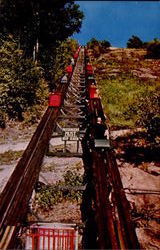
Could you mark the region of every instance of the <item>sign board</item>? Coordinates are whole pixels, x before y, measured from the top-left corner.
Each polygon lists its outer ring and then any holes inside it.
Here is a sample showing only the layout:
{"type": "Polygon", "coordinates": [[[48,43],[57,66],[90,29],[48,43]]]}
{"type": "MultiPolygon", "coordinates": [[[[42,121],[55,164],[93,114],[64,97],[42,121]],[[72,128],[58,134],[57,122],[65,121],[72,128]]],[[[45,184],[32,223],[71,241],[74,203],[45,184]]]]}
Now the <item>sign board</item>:
{"type": "Polygon", "coordinates": [[[63,141],[78,141],[79,139],[79,128],[63,128],[64,136],[62,138],[63,141]]]}
{"type": "Polygon", "coordinates": [[[110,141],[107,139],[95,139],[94,143],[95,141],[95,148],[110,148],[110,141]]]}

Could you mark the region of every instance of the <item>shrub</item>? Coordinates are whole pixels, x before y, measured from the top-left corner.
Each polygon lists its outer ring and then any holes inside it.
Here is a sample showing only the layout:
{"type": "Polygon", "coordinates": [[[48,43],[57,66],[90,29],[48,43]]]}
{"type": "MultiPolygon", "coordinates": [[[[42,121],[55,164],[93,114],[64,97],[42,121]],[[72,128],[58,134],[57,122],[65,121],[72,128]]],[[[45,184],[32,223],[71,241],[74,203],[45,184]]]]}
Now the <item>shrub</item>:
{"type": "Polygon", "coordinates": [[[77,171],[71,172],[69,169],[64,176],[64,183],[63,181],[59,181],[56,185],[47,185],[43,186],[39,193],[36,194],[35,201],[40,208],[46,209],[50,208],[54,205],[65,200],[76,200],[78,203],[81,199],[82,195],[82,191],[78,191],[71,188],[77,186],[81,186],[83,183],[83,177],[75,172],[77,171]],[[66,187],[64,186],[68,187],[65,189],[61,189],[61,187],[66,187]],[[70,187],[70,189],[67,188],[70,187]]]}
{"type": "Polygon", "coordinates": [[[148,93],[147,92],[140,98],[137,112],[138,116],[137,123],[138,124],[145,127],[147,129],[148,137],[150,141],[155,141],[155,143],[158,136],[159,138],[160,134],[160,130],[159,132],[160,124],[160,92],[155,90],[148,93]]]}
{"type": "Polygon", "coordinates": [[[107,50],[111,45],[109,41],[105,40],[104,40],[100,42],[101,46],[100,49],[101,53],[103,53],[107,52],[107,50]]]}
{"type": "Polygon", "coordinates": [[[156,39],[154,39],[154,40],[148,43],[147,46],[147,58],[151,58],[158,59],[160,58],[160,40],[156,39]]]}
{"type": "Polygon", "coordinates": [[[99,55],[100,56],[101,53],[106,53],[108,48],[111,46],[110,42],[106,40],[100,41],[99,41],[94,38],[93,38],[87,43],[87,47],[92,50],[94,56],[96,59],[99,55]]]}
{"type": "Polygon", "coordinates": [[[102,101],[104,105],[104,111],[109,113],[110,121],[110,125],[114,127],[129,127],[142,126],[146,128],[149,134],[153,134],[158,133],[158,124],[159,124],[158,120],[160,116],[160,107],[159,102],[160,104],[160,86],[158,81],[153,83],[145,81],[144,82],[137,78],[132,76],[123,75],[115,78],[110,78],[103,80],[99,82],[100,91],[102,95],[102,101]]]}
{"type": "Polygon", "coordinates": [[[36,104],[38,98],[39,100],[38,93],[41,88],[40,80],[42,77],[42,72],[43,74],[42,68],[37,65],[30,59],[23,59],[23,51],[18,49],[18,45],[11,35],[5,40],[1,38],[1,43],[0,54],[1,58],[0,67],[0,92],[1,98],[0,105],[2,111],[0,115],[1,119],[1,127],[5,123],[6,115],[10,118],[17,118],[21,121],[24,119],[23,114],[27,109],[27,108],[32,106],[36,104]]]}
{"type": "Polygon", "coordinates": [[[127,48],[143,48],[143,43],[139,37],[132,35],[132,37],[128,40],[127,44],[127,48]]]}

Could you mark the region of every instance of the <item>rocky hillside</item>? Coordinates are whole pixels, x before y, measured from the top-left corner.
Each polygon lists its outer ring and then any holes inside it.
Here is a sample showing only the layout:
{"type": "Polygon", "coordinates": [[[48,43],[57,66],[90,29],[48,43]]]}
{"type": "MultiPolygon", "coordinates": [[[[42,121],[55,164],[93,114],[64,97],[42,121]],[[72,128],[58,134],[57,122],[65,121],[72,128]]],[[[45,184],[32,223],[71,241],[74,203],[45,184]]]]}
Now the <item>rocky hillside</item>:
{"type": "Polygon", "coordinates": [[[145,49],[131,49],[109,48],[105,53],[101,54],[97,57],[95,57],[91,49],[89,53],[100,92],[105,111],[108,115],[111,128],[125,128],[146,127],[150,116],[153,118],[158,117],[160,124],[160,109],[159,105],[160,95],[160,59],[147,59],[146,56],[147,53],[145,49]]]}
{"type": "Polygon", "coordinates": [[[160,207],[160,172],[159,141],[160,137],[155,133],[152,139],[148,136],[148,132],[145,125],[142,121],[146,121],[149,113],[157,117],[160,115],[158,106],[155,105],[155,100],[160,100],[160,60],[146,59],[146,50],[142,49],[125,49],[111,48],[105,53],[100,55],[99,57],[95,58],[91,50],[89,52],[93,66],[104,108],[108,118],[107,121],[110,125],[112,141],[116,157],[124,188],[126,188],[126,194],[131,206],[131,213],[136,226],[137,235],[142,249],[160,249],[160,241],[159,237],[160,229],[160,219],[159,215],[160,207]]]}
{"type": "MultiPolygon", "coordinates": [[[[99,57],[96,61],[95,73],[99,76],[99,79],[103,79],[105,73],[109,76],[114,76],[121,75],[125,73],[132,74],[144,80],[155,79],[156,79],[160,78],[160,58],[159,60],[149,59],[145,59],[145,57],[147,53],[145,49],[126,49],[114,48],[110,48],[108,52],[99,56],[99,57]]],[[[93,61],[93,56],[91,50],[90,53],[93,61]]]]}

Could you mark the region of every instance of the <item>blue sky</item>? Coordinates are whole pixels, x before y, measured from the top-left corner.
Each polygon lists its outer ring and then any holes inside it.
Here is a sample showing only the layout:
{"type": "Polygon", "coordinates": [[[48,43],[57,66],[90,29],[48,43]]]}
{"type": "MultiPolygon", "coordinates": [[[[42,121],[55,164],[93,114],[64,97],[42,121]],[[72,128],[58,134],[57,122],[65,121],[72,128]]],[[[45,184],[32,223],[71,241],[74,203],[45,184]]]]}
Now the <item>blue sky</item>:
{"type": "Polygon", "coordinates": [[[132,35],[136,35],[143,41],[150,41],[155,38],[160,38],[160,1],[76,1],[76,3],[80,5],[80,10],[84,11],[85,18],[82,25],[81,32],[72,36],[78,40],[80,45],[85,45],[90,39],[94,37],[98,40],[108,40],[113,47],[125,47],[128,40],[132,35]]]}

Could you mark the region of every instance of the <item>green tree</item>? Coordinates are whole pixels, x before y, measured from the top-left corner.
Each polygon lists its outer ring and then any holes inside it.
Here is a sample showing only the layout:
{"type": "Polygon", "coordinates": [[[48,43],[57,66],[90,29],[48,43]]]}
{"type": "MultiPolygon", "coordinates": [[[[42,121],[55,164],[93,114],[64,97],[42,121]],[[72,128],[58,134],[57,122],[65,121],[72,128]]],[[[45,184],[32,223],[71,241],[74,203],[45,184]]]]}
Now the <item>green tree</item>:
{"type": "Polygon", "coordinates": [[[93,38],[87,43],[87,47],[90,49],[92,49],[93,54],[95,58],[99,56],[100,54],[100,48],[101,46],[99,41],[94,38],[93,38]]]}
{"type": "Polygon", "coordinates": [[[87,43],[87,47],[90,49],[94,49],[95,46],[99,46],[99,41],[97,39],[94,38],[90,39],[91,40],[87,43]]]}
{"type": "Polygon", "coordinates": [[[17,37],[19,41],[20,48],[25,50],[25,55],[31,57],[33,52],[34,47],[38,41],[40,49],[39,52],[41,52],[46,49],[47,50],[54,45],[55,46],[57,41],[62,41],[73,34],[75,32],[79,32],[81,25],[83,17],[83,13],[79,9],[79,5],[75,4],[73,0],[60,0],[62,1],[54,0],[39,0],[41,1],[33,0],[1,0],[0,8],[1,14],[1,18],[0,22],[2,29],[2,33],[10,33],[17,37]]]}
{"type": "Polygon", "coordinates": [[[75,4],[73,0],[38,0],[1,0],[0,7],[1,18],[0,19],[0,24],[2,28],[2,34],[10,34],[14,35],[17,39],[19,43],[19,48],[23,50],[23,53],[26,58],[31,58],[36,47],[37,48],[36,52],[37,59],[40,60],[44,69],[46,79],[50,82],[52,81],[52,76],[50,73],[56,59],[56,53],[57,47],[60,43],[59,42],[63,41],[74,33],[78,31],[79,33],[83,18],[83,13],[79,9],[79,5],[75,4]]]}
{"type": "Polygon", "coordinates": [[[128,40],[127,44],[127,48],[142,48],[143,47],[143,43],[139,37],[132,35],[132,37],[128,40]]]}
{"type": "Polygon", "coordinates": [[[104,40],[100,42],[101,46],[101,53],[105,53],[108,48],[112,46],[111,45],[109,41],[105,40],[104,40]]]}
{"type": "Polygon", "coordinates": [[[159,86],[157,86],[157,88],[153,91],[148,92],[148,93],[141,97],[138,104],[137,117],[138,118],[137,121],[138,124],[144,126],[147,130],[149,139],[152,141],[156,141],[156,137],[160,137],[160,129],[159,131],[160,125],[160,95],[159,86]]]}
{"type": "Polygon", "coordinates": [[[94,38],[93,38],[87,43],[87,47],[90,49],[92,49],[94,57],[98,57],[101,53],[103,53],[107,52],[107,50],[111,45],[109,41],[105,40],[101,41],[97,40],[94,38]]]}
{"type": "Polygon", "coordinates": [[[147,58],[151,58],[158,59],[160,58],[160,40],[156,39],[155,39],[152,41],[147,43],[147,58]]]}
{"type": "Polygon", "coordinates": [[[12,36],[9,36],[7,40],[1,39],[1,44],[0,54],[1,58],[0,65],[0,96],[1,94],[0,107],[1,112],[0,116],[1,126],[4,126],[6,115],[10,118],[17,118],[22,121],[23,119],[23,112],[27,110],[28,107],[33,106],[37,102],[39,97],[37,95],[41,88],[40,80],[43,72],[41,68],[36,65],[31,59],[23,59],[23,51],[18,49],[17,43],[14,40],[12,36]]]}
{"type": "Polygon", "coordinates": [[[64,75],[66,72],[66,68],[68,64],[70,64],[72,56],[73,58],[74,53],[78,47],[78,42],[75,40],[71,38],[64,41],[65,42],[60,42],[59,46],[57,46],[56,53],[55,62],[51,70],[52,81],[50,84],[50,88],[51,90],[60,83],[63,74],[64,75]]]}
{"type": "MultiPolygon", "coordinates": [[[[45,101],[48,96],[48,89],[46,84],[43,78],[43,69],[31,59],[25,59],[23,56],[23,50],[18,49],[18,45],[11,35],[7,38],[0,36],[0,46],[1,44],[0,53],[1,58],[0,65],[0,93],[1,97],[0,102],[0,127],[5,127],[5,119],[10,118],[17,119],[21,121],[25,118],[25,121],[34,122],[38,120],[37,111],[41,111],[45,101]]],[[[78,47],[78,42],[73,39],[68,39],[63,42],[59,42],[59,47],[57,45],[55,62],[50,73],[52,77],[54,85],[58,85],[66,69],[66,67],[70,62],[73,55],[75,51],[78,47]]],[[[49,83],[50,91],[55,87],[50,84],[49,83]]]]}

